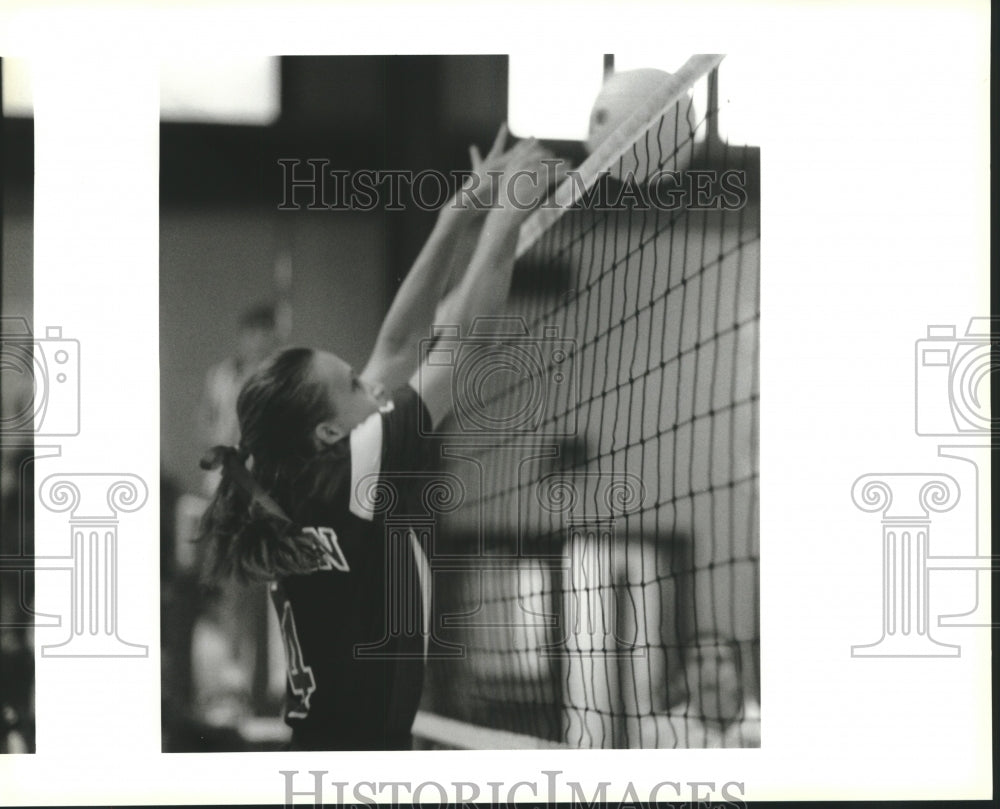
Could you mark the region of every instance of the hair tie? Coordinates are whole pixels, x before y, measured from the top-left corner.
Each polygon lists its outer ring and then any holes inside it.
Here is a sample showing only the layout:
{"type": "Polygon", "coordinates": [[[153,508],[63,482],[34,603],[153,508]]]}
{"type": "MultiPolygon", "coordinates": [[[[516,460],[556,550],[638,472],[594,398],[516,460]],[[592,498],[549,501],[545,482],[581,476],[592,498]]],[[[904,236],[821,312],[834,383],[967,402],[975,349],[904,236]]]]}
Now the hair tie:
{"type": "Polygon", "coordinates": [[[273,515],[288,522],[292,522],[275,500],[263,490],[246,467],[246,460],[250,455],[243,446],[239,448],[219,445],[211,448],[200,461],[201,469],[210,470],[221,467],[223,476],[231,479],[251,497],[251,508],[255,501],[273,515]]]}

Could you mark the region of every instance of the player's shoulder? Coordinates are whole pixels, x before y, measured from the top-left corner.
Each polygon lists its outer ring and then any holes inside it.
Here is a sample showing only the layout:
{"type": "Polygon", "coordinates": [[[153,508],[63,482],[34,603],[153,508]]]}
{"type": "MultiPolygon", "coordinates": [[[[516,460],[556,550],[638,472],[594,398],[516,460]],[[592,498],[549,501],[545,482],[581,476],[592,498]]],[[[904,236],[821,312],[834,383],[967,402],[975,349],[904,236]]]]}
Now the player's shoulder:
{"type": "Polygon", "coordinates": [[[369,454],[378,455],[380,450],[384,450],[401,445],[408,446],[419,436],[424,434],[422,428],[426,422],[426,408],[420,396],[408,383],[396,389],[391,397],[382,402],[378,408],[363,421],[352,429],[350,436],[351,454],[357,456],[369,454]]]}
{"type": "Polygon", "coordinates": [[[391,398],[386,401],[378,411],[386,427],[394,433],[403,432],[423,436],[429,432],[429,416],[425,402],[417,391],[409,384],[405,384],[393,391],[391,398]]]}

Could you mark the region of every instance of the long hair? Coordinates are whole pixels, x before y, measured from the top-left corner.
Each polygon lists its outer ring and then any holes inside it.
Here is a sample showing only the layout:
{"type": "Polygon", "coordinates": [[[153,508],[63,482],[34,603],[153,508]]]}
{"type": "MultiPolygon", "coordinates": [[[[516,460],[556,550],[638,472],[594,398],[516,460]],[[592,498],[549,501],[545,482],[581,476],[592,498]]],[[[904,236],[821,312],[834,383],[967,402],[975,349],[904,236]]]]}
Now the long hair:
{"type": "Polygon", "coordinates": [[[239,447],[214,446],[200,462],[203,469],[221,468],[221,479],[200,524],[199,540],[209,542],[209,575],[215,579],[234,575],[240,581],[259,581],[315,571],[320,554],[314,542],[279,504],[309,464],[320,453],[313,434],[316,425],[335,416],[324,385],[313,377],[314,350],[305,348],[291,348],[280,352],[261,365],[245,383],[236,402],[241,438],[239,447]]]}

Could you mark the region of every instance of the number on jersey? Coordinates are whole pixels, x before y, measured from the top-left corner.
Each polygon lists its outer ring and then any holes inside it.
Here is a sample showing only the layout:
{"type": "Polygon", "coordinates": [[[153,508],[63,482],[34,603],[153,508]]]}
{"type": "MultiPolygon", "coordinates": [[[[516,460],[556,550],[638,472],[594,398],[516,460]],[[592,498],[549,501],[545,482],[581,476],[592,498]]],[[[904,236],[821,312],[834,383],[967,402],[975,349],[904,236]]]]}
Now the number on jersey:
{"type": "Polygon", "coordinates": [[[350,572],[349,566],[340,545],[335,531],[331,527],[323,526],[319,527],[306,527],[302,530],[314,538],[321,552],[321,560],[317,569],[322,570],[331,570],[335,569],[342,572],[350,572]]]}
{"type": "Polygon", "coordinates": [[[311,695],[316,691],[315,679],[311,667],[307,666],[304,661],[290,602],[283,599],[279,608],[281,630],[285,649],[288,672],[288,679],[291,691],[300,701],[300,710],[288,712],[288,716],[296,718],[304,718],[308,714],[311,695]]]}

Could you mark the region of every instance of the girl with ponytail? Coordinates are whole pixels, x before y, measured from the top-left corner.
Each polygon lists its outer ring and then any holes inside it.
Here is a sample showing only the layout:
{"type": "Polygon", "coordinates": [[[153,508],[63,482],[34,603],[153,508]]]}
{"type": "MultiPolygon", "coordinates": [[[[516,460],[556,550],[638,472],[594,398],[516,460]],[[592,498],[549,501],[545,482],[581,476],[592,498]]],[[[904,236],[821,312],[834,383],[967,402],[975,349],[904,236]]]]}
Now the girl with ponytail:
{"type": "MultiPolygon", "coordinates": [[[[415,532],[389,532],[367,494],[375,481],[403,493],[418,471],[425,475],[433,460],[426,428],[438,426],[452,408],[452,367],[418,364],[418,349],[435,319],[466,334],[475,318],[500,312],[507,297],[520,225],[562,172],[551,173],[551,154],[529,139],[506,151],[503,127],[485,160],[472,148],[473,173],[457,200],[441,209],[435,227],[390,308],[365,369],[359,374],[333,353],[305,348],[289,348],[266,360],[249,378],[238,396],[239,446],[214,446],[201,461],[204,469],[221,468],[221,479],[203,519],[201,535],[209,546],[213,574],[268,582],[281,627],[288,666],[285,719],[292,728],[292,749],[409,749],[411,727],[419,702],[429,630],[430,578],[425,552],[415,532]]],[[[439,338],[438,349],[457,351],[459,338],[439,338]]]]}
{"type": "Polygon", "coordinates": [[[317,563],[314,543],[265,489],[294,491],[296,481],[307,478],[306,472],[317,451],[310,437],[311,427],[334,416],[325,389],[312,378],[311,369],[316,355],[312,349],[294,348],[282,352],[259,368],[243,386],[236,404],[241,436],[240,447],[215,446],[202,458],[201,467],[206,470],[221,469],[221,480],[202,521],[202,538],[209,540],[211,576],[218,577],[232,576],[241,582],[267,581],[289,575],[308,573],[317,563]],[[246,464],[254,458],[252,473],[246,464]]]}

